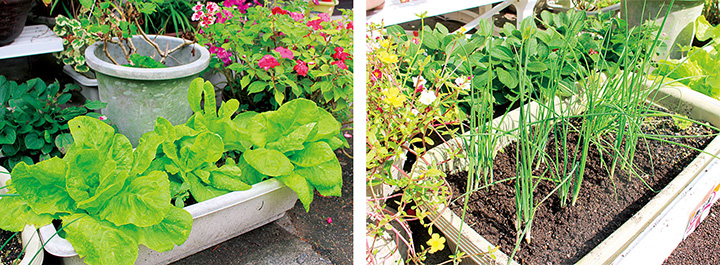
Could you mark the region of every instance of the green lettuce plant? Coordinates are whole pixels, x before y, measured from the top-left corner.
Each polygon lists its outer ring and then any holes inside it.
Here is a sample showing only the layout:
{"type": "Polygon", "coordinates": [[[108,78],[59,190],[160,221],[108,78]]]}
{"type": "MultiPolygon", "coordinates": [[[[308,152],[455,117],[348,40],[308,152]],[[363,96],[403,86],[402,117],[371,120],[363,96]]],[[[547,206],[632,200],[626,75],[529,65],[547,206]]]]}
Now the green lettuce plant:
{"type": "Polygon", "coordinates": [[[188,97],[191,107],[195,113],[186,124],[173,126],[162,118],[157,119],[155,130],[142,136],[139,143],[160,141],[157,158],[152,164],[151,168],[165,170],[169,173],[174,197],[178,205],[191,195],[199,202],[233,191],[249,189],[253,185],[271,177],[276,178],[295,191],[307,210],[314,197],[314,189],[324,196],[340,196],[342,183],[341,167],[333,151],[344,144],[340,131],[340,124],[332,115],[308,99],[296,99],[283,104],[278,110],[260,113],[246,112],[233,117],[240,104],[234,99],[223,103],[218,111],[215,106],[213,85],[198,78],[191,83],[188,97]]]}
{"type": "Polygon", "coordinates": [[[0,215],[13,217],[0,219],[0,228],[10,231],[20,231],[26,223],[38,227],[51,224],[52,220],[61,220],[64,236],[73,246],[78,254],[88,264],[133,264],[138,254],[138,243],[160,252],[167,251],[186,241],[192,226],[192,216],[186,211],[170,204],[169,182],[165,172],[147,170],[156,154],[152,144],[141,145],[134,152],[128,139],[100,120],[82,115],[69,122],[70,131],[75,141],[64,158],[52,158],[33,165],[20,162],[14,169],[8,189],[15,196],[4,197],[0,202],[0,215]]]}
{"type": "Polygon", "coordinates": [[[85,104],[80,106],[63,107],[71,98],[71,91],[78,88],[74,84],[67,85],[63,88],[58,82],[47,84],[38,78],[19,84],[14,81],[8,81],[4,76],[0,76],[0,154],[5,157],[0,157],[0,164],[10,170],[21,161],[30,164],[55,156],[61,156],[72,142],[72,138],[69,132],[67,122],[73,118],[85,114],[97,117],[101,114],[87,112],[90,110],[102,108],[106,105],[98,101],[89,101],[85,104]]]}

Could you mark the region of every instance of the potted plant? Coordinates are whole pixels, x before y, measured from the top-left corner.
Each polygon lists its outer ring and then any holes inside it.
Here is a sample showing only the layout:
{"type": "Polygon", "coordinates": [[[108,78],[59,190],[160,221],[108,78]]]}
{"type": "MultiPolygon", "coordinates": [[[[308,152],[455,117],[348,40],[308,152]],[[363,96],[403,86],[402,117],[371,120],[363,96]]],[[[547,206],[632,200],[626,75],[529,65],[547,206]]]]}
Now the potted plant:
{"type": "Polygon", "coordinates": [[[91,35],[99,36],[100,40],[89,46],[85,51],[86,64],[96,72],[100,99],[109,103],[102,113],[117,123],[120,132],[127,135],[133,145],[137,145],[141,134],[152,129],[155,119],[161,116],[166,118],[173,124],[183,123],[192,113],[188,105],[184,104],[189,83],[205,69],[209,62],[209,53],[205,48],[186,40],[173,37],[150,35],[145,32],[139,24],[141,14],[151,14],[158,4],[139,1],[111,1],[82,2],[84,8],[91,10],[89,21],[84,24],[91,35]]]}
{"type": "Polygon", "coordinates": [[[93,100],[99,100],[97,84],[97,80],[93,71],[87,66],[84,53],[86,48],[100,39],[98,35],[92,34],[83,26],[81,21],[73,18],[69,18],[59,14],[56,18],[56,24],[53,30],[57,36],[63,39],[63,44],[64,50],[53,55],[64,64],[63,71],[70,76],[81,89],[80,92],[86,99],[93,100]]]}
{"type": "Polygon", "coordinates": [[[6,0],[1,2],[0,3],[0,15],[3,19],[3,23],[0,23],[0,47],[11,43],[22,33],[28,13],[31,7],[33,0],[6,0]]]}
{"type": "Polygon", "coordinates": [[[163,118],[158,118],[154,130],[144,134],[138,147],[133,151],[128,139],[100,121],[89,117],[79,117],[69,122],[75,141],[63,159],[55,158],[31,166],[21,163],[14,169],[12,186],[18,195],[7,201],[0,201],[2,211],[20,217],[8,220],[9,224],[28,223],[44,225],[55,219],[62,219],[59,231],[52,225],[41,227],[40,232],[48,252],[65,258],[66,264],[130,264],[136,262],[144,264],[168,263],[192,254],[281,217],[293,206],[298,197],[308,208],[316,189],[323,196],[338,196],[342,185],[340,165],[332,150],[340,146],[339,123],[328,113],[307,100],[290,101],[277,111],[261,113],[245,113],[232,118],[238,106],[237,100],[227,102],[217,111],[213,100],[213,85],[198,78],[192,83],[188,98],[195,113],[186,123],[174,126],[163,118]],[[59,201],[51,206],[40,205],[33,194],[53,189],[53,196],[45,198],[59,201]],[[36,183],[37,178],[49,177],[43,171],[53,172],[45,184],[36,183]],[[106,255],[94,250],[111,248],[117,255],[106,255]],[[70,211],[71,215],[57,213],[57,207],[70,211]],[[187,198],[200,202],[185,207],[187,198]],[[108,233],[101,238],[92,235],[99,232],[108,233]],[[98,186],[86,184],[90,181],[99,181],[98,186]],[[229,218],[240,215],[245,218],[229,218]],[[138,243],[147,246],[138,248],[138,243]]]}
{"type": "Polygon", "coordinates": [[[337,20],[331,20],[328,14],[312,15],[304,15],[302,11],[308,8],[305,1],[289,1],[285,7],[275,6],[237,6],[226,2],[221,6],[213,3],[199,4],[194,7],[195,13],[192,19],[200,21],[199,25],[202,30],[196,35],[199,43],[208,47],[214,56],[210,65],[213,70],[222,74],[227,79],[223,89],[224,99],[239,99],[241,110],[262,111],[277,109],[282,103],[297,98],[304,98],[312,100],[331,112],[341,120],[348,120],[350,116],[349,106],[352,101],[353,42],[352,38],[353,26],[350,13],[337,20]]]}
{"type": "MultiPolygon", "coordinates": [[[[19,263],[12,263],[10,264],[27,265],[42,265],[44,258],[44,253],[40,239],[38,234],[36,228],[30,225],[26,225],[18,235],[21,242],[21,255],[23,256],[18,257],[19,263]]],[[[7,182],[10,178],[10,174],[4,167],[0,166],[0,187],[5,187],[7,182]]],[[[0,189],[0,199],[2,199],[7,191],[6,187],[5,188],[0,189]]],[[[0,246],[0,252],[7,247],[7,242],[0,241],[4,244],[0,246]]]]}

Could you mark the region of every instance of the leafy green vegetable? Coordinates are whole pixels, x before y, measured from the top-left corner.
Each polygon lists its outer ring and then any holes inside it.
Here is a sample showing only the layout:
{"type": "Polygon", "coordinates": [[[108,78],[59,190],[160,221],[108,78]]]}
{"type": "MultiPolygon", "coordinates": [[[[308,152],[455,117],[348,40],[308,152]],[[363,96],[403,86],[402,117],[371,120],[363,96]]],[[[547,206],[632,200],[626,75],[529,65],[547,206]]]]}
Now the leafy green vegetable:
{"type": "Polygon", "coordinates": [[[176,204],[180,205],[191,194],[197,201],[203,201],[231,191],[249,189],[251,185],[271,177],[276,177],[296,192],[307,211],[314,195],[312,190],[317,189],[323,196],[340,196],[340,189],[342,185],[341,168],[333,151],[343,145],[339,122],[328,112],[307,99],[295,99],[284,104],[278,110],[261,113],[246,112],[233,117],[239,106],[238,101],[233,99],[225,103],[216,111],[214,88],[211,83],[198,78],[191,83],[188,97],[190,105],[195,113],[186,124],[173,126],[161,118],[157,119],[155,130],[142,136],[140,145],[161,139],[158,157],[149,168],[164,170],[171,174],[171,187],[176,204]]]}
{"type": "Polygon", "coordinates": [[[62,219],[67,239],[87,264],[133,264],[138,254],[138,244],[143,244],[156,251],[166,251],[186,241],[192,226],[192,217],[187,211],[174,207],[170,202],[170,183],[165,172],[148,169],[156,154],[147,152],[159,143],[142,142],[135,153],[126,137],[115,133],[110,126],[95,118],[81,116],[68,121],[69,129],[75,141],[64,158],[55,157],[30,166],[21,161],[14,169],[10,187],[11,193],[19,195],[0,199],[0,216],[15,216],[19,218],[1,218],[0,229],[18,231],[27,223],[41,226],[50,224],[53,219],[62,219]]]}

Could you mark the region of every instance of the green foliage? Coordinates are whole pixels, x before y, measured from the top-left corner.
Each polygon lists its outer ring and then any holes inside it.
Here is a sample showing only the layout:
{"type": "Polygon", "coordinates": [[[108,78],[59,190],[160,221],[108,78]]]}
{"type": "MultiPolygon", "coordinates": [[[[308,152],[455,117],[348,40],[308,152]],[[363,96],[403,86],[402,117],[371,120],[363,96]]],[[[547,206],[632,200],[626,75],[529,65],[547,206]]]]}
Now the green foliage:
{"type": "Polygon", "coordinates": [[[157,3],[152,13],[143,15],[144,24],[143,25],[144,31],[150,34],[177,33],[191,31],[193,27],[190,20],[190,17],[192,13],[190,1],[180,0],[145,0],[148,2],[153,3],[157,3]]]}
{"type": "MultiPolygon", "coordinates": [[[[344,14],[341,19],[331,20],[327,14],[305,16],[303,11],[307,6],[307,1],[293,1],[284,6],[253,6],[246,9],[239,7],[220,7],[217,16],[231,14],[224,24],[219,18],[215,24],[206,25],[197,36],[198,42],[209,47],[215,58],[211,62],[211,67],[224,75],[228,81],[223,92],[226,98],[233,98],[239,100],[241,110],[259,111],[274,110],[287,101],[297,98],[304,98],[312,100],[342,120],[347,120],[351,114],[349,107],[353,97],[353,36],[352,13],[344,14]],[[281,49],[292,50],[292,56],[282,56],[281,49]],[[266,64],[266,60],[276,61],[278,65],[266,64]]],[[[277,1],[274,5],[283,5],[283,1],[277,1]]]]}
{"type": "Polygon", "coordinates": [[[102,108],[106,105],[98,101],[89,101],[83,106],[63,107],[71,98],[70,91],[78,88],[74,85],[68,85],[62,88],[58,82],[47,85],[39,78],[29,80],[25,83],[19,84],[13,81],[8,81],[4,76],[0,76],[0,152],[4,157],[0,158],[0,162],[4,167],[11,169],[18,163],[22,161],[28,165],[55,156],[61,156],[72,143],[73,139],[69,133],[67,122],[75,117],[87,114],[97,116],[98,114],[88,114],[89,110],[102,108]]]}
{"type": "Polygon", "coordinates": [[[165,68],[167,67],[163,64],[152,58],[148,56],[137,54],[131,54],[129,57],[131,64],[127,64],[123,66],[126,66],[140,68],[165,68]]]}
{"type": "Polygon", "coordinates": [[[213,85],[198,78],[191,83],[188,99],[195,114],[184,124],[173,126],[163,118],[158,118],[154,131],[141,136],[139,149],[147,147],[147,152],[152,153],[157,148],[158,155],[149,168],[164,170],[171,174],[171,188],[176,205],[180,205],[191,195],[198,201],[207,200],[231,191],[249,189],[251,185],[274,176],[295,191],[307,210],[313,199],[315,188],[322,196],[340,196],[342,182],[340,165],[333,151],[345,143],[340,135],[340,125],[331,114],[307,99],[298,99],[287,102],[277,110],[262,113],[246,112],[233,117],[239,106],[238,101],[234,99],[224,102],[218,111],[215,106],[213,85]]]}
{"type": "Polygon", "coordinates": [[[186,241],[192,226],[192,217],[187,211],[170,205],[170,184],[165,172],[148,170],[155,153],[146,153],[146,147],[134,151],[127,137],[116,133],[112,127],[95,118],[80,116],[69,121],[70,130],[75,141],[64,158],[55,157],[33,165],[22,162],[15,166],[9,186],[11,194],[18,195],[0,199],[0,216],[18,216],[18,218],[0,218],[0,228],[16,232],[26,224],[32,224],[38,227],[50,224],[53,219],[62,220],[65,236],[86,264],[134,264],[138,254],[138,243],[157,251],[167,251],[186,241]]]}

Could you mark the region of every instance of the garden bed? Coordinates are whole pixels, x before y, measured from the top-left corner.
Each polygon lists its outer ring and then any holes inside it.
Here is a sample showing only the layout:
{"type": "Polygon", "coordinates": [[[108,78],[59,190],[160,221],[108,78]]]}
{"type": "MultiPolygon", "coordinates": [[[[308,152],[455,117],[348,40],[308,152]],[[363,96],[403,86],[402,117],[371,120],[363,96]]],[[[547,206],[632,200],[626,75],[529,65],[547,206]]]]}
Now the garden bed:
{"type": "MultiPolygon", "coordinates": [[[[648,140],[647,144],[640,142],[634,163],[639,171],[648,173],[642,181],[628,175],[623,170],[611,180],[603,167],[601,158],[597,150],[591,147],[585,178],[579,199],[574,207],[560,207],[560,200],[555,195],[539,206],[534,219],[531,244],[523,242],[515,259],[523,264],[566,264],[576,262],[596,246],[631,217],[653,197],[657,191],[661,190],[696,157],[699,152],[656,141],[648,140]]],[[[515,182],[508,181],[474,193],[470,197],[465,222],[495,245],[500,245],[500,250],[505,253],[512,253],[516,237],[514,219],[507,217],[515,215],[515,182]]],[[[671,118],[659,118],[644,127],[645,132],[669,135],[702,135],[711,134],[710,130],[696,124],[685,130],[681,130],[676,126],[671,118]]],[[[515,178],[515,146],[513,142],[497,155],[493,169],[496,179],[515,178]]],[[[456,198],[465,192],[466,171],[447,176],[456,198]]],[[[702,150],[713,137],[700,138],[683,138],[678,141],[702,150]]],[[[535,191],[537,198],[547,195],[555,186],[543,181],[535,191]]],[[[463,201],[458,199],[449,207],[458,215],[462,215],[463,201]]],[[[551,139],[547,152],[553,154],[556,148],[564,148],[551,139]]],[[[568,142],[577,142],[577,135],[570,135],[568,142]]],[[[575,144],[569,144],[568,149],[576,150],[575,144]]],[[[539,174],[546,168],[542,166],[535,173],[539,174]]]]}

